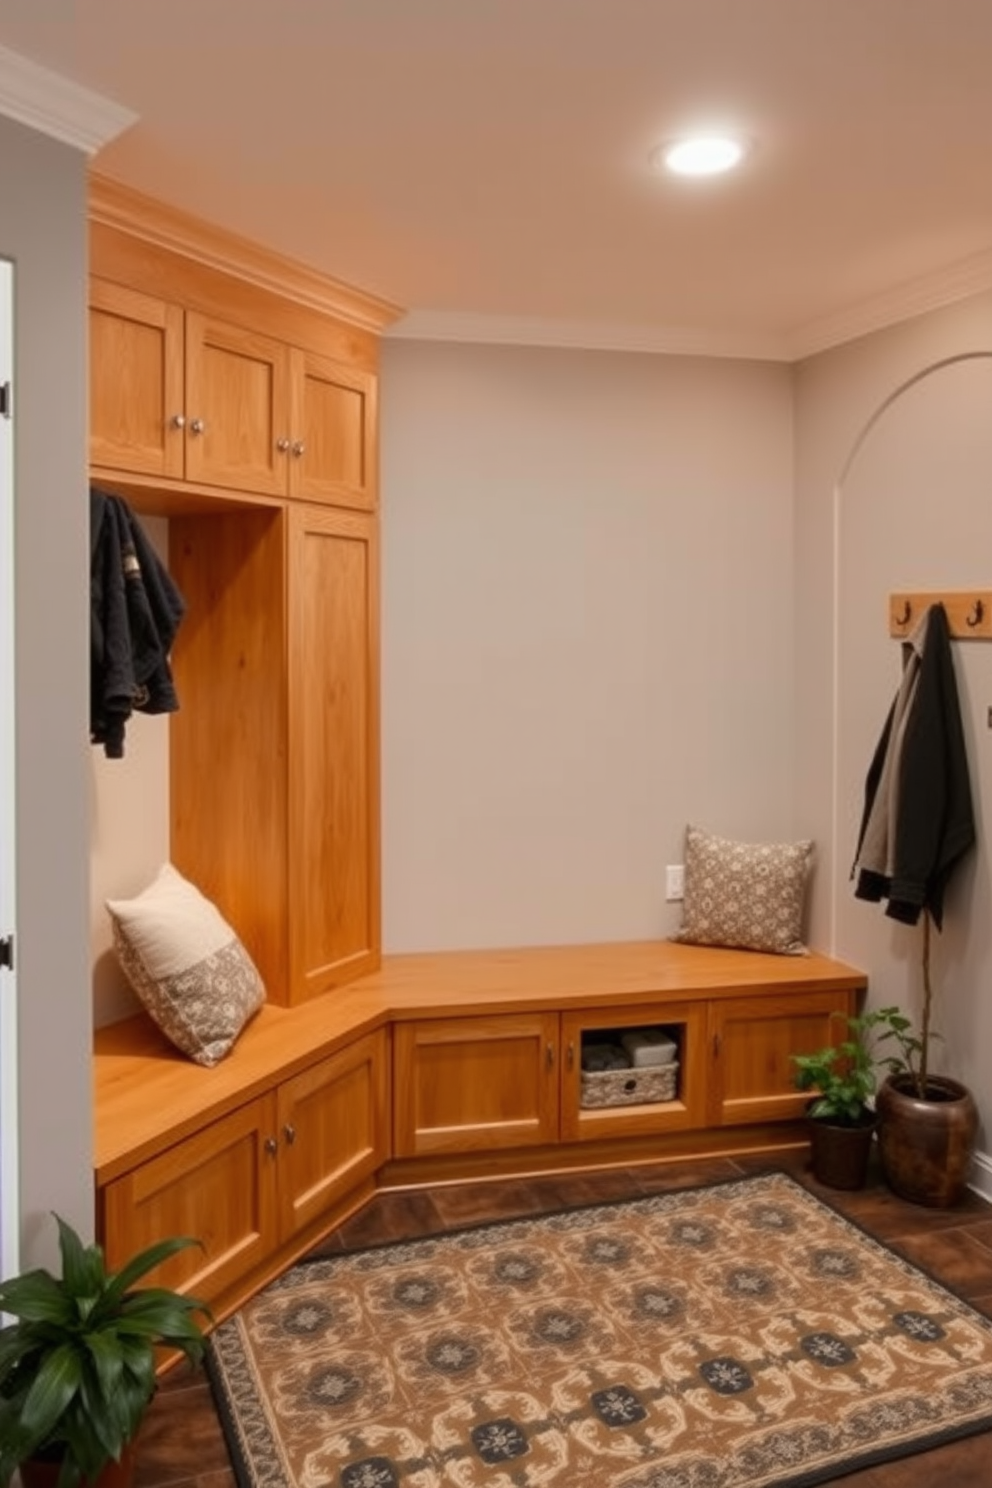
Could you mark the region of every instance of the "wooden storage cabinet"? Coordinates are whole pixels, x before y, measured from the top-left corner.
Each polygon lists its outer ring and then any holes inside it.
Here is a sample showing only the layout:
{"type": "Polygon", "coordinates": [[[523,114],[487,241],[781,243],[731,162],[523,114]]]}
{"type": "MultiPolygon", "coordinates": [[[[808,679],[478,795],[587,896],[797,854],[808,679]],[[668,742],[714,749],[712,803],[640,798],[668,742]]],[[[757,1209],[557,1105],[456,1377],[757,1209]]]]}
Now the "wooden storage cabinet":
{"type": "Polygon", "coordinates": [[[658,1004],[635,1008],[625,1007],[562,1014],[562,1043],[563,1047],[560,1132],[562,1140],[579,1141],[613,1137],[646,1135],[697,1128],[705,1124],[706,1098],[706,1009],[704,1004],[658,1004]],[[631,1029],[663,1025],[673,1029],[678,1047],[678,1069],[675,1099],[668,1101],[606,1107],[582,1107],[581,1102],[581,1055],[583,1035],[599,1031],[631,1029]]]}
{"type": "Polygon", "coordinates": [[[275,1114],[273,1096],[265,1096],[203,1127],[200,1131],[107,1185],[102,1192],[101,1237],[110,1268],[118,1268],[136,1252],[168,1236],[183,1235],[199,1239],[204,1247],[185,1249],[151,1274],[151,1282],[175,1287],[212,1301],[263,1264],[279,1243],[275,1156],[265,1147],[274,1137],[275,1114]]]}
{"type": "Polygon", "coordinates": [[[398,1158],[543,1145],[557,1140],[559,1019],[556,1012],[536,1011],[485,1017],[448,1018],[397,1023],[394,1029],[395,1153],[398,1158]]]}
{"type": "Polygon", "coordinates": [[[397,1023],[395,1031],[395,1154],[397,1158],[500,1150],[539,1145],[655,1136],[729,1125],[759,1126],[801,1118],[808,1097],[795,1089],[790,1055],[841,1038],[843,1025],[833,1014],[850,1010],[853,994],[844,990],[795,993],[600,1007],[592,1010],[431,1019],[397,1023]],[[674,1030],[680,1062],[674,1099],[598,1107],[581,1105],[581,1049],[584,1034],[664,1025],[674,1030]]]}
{"type": "Polygon", "coordinates": [[[262,1096],[218,1119],[106,1185],[101,1194],[101,1235],[110,1266],[119,1266],[137,1250],[171,1234],[200,1238],[203,1247],[181,1251],[154,1272],[152,1279],[214,1301],[239,1291],[254,1273],[270,1269],[282,1250],[288,1258],[301,1240],[319,1235],[322,1219],[373,1175],[389,1155],[389,1072],[386,1032],[381,1029],[319,1061],[262,1096]]]}
{"type": "Polygon", "coordinates": [[[288,810],[289,814],[288,901],[291,1000],[297,1001],[376,969],[380,948],[378,530],[374,517],[300,504],[289,509],[289,607],[288,810]]]}
{"type": "Polygon", "coordinates": [[[184,436],[179,420],[184,411],[184,315],[181,308],[150,295],[95,277],[89,283],[90,459],[92,466],[180,480],[184,473],[184,436]]]}
{"type": "Polygon", "coordinates": [[[373,373],[285,343],[273,337],[94,276],[90,283],[90,463],[97,469],[138,474],[278,498],[287,497],[373,511],[377,500],[376,438],[377,390],[373,373]]]}
{"type": "Polygon", "coordinates": [[[300,504],[176,518],[171,527],[170,567],[189,608],[174,649],[173,668],[181,707],[171,720],[170,758],[173,860],[220,908],[239,933],[261,972],[270,1001],[294,1004],[375,969],[380,955],[380,921],[377,524],[374,516],[300,504]]]}
{"type": "Polygon", "coordinates": [[[385,1031],[379,1031],[326,1058],[281,1085],[276,1094],[279,1149],[278,1167],[279,1237],[284,1242],[314,1225],[339,1199],[371,1177],[389,1154],[390,1098],[389,1065],[385,1031]]]}
{"type": "Polygon", "coordinates": [[[803,1115],[810,1096],[796,1089],[791,1054],[821,1048],[844,1037],[844,1023],[834,1013],[852,1011],[851,993],[810,992],[798,997],[772,993],[710,1002],[708,1015],[709,1055],[706,1079],[708,1093],[707,1120],[710,1125],[733,1125],[797,1119],[803,1115]]]}

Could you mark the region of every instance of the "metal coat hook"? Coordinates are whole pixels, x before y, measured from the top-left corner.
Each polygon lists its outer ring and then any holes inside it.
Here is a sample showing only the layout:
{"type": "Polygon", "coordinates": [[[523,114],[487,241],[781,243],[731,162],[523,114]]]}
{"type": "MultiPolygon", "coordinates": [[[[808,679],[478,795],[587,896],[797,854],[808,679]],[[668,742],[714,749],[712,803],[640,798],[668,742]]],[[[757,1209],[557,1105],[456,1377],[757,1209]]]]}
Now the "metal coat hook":
{"type": "Polygon", "coordinates": [[[912,615],[912,607],[909,601],[905,600],[903,607],[903,614],[894,616],[894,623],[899,626],[904,626],[908,624],[912,615]]]}
{"type": "Polygon", "coordinates": [[[976,599],[973,604],[971,609],[965,618],[967,625],[972,628],[980,625],[984,614],[984,606],[981,599],[976,599]]]}

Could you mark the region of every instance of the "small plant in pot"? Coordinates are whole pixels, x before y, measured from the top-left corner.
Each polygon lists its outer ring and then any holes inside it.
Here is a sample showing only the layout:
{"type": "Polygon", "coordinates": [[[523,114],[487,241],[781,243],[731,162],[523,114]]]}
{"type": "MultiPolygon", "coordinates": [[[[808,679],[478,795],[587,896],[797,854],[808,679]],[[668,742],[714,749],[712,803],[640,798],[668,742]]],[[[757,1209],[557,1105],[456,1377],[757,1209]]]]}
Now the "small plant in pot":
{"type": "Polygon", "coordinates": [[[878,1042],[890,1041],[899,1051],[882,1057],[879,1062],[890,1072],[879,1088],[876,1102],[879,1119],[878,1139],[883,1171],[891,1188],[903,1198],[929,1207],[946,1208],[958,1203],[965,1191],[977,1134],[978,1114],[973,1096],[964,1084],[948,1076],[932,1074],[930,1063],[930,1041],[940,1037],[931,1026],[933,995],[930,967],[930,915],[924,911],[922,937],[923,1008],[919,1033],[908,1018],[895,1008],[887,1010],[889,1026],[878,1042]]]}
{"type": "Polygon", "coordinates": [[[855,1189],[864,1186],[877,1117],[872,1106],[877,1084],[876,1063],[867,1036],[878,1024],[887,1022],[894,1009],[883,1009],[846,1017],[847,1038],[809,1054],[793,1054],[797,1089],[816,1092],[808,1107],[813,1172],[817,1179],[832,1188],[855,1189]]]}
{"type": "Polygon", "coordinates": [[[115,1273],[108,1272],[100,1246],[85,1246],[70,1225],[57,1216],[62,1275],[40,1268],[0,1282],[0,1310],[16,1320],[0,1331],[0,1488],[6,1488],[18,1467],[25,1487],[40,1480],[65,1488],[106,1482],[114,1464],[128,1461],[132,1444],[156,1389],[156,1346],[178,1349],[194,1365],[203,1357],[204,1335],[196,1313],[211,1321],[209,1310],[202,1302],[164,1287],[135,1287],[136,1282],[176,1252],[199,1242],[185,1238],[167,1239],[141,1252],[115,1273]]]}

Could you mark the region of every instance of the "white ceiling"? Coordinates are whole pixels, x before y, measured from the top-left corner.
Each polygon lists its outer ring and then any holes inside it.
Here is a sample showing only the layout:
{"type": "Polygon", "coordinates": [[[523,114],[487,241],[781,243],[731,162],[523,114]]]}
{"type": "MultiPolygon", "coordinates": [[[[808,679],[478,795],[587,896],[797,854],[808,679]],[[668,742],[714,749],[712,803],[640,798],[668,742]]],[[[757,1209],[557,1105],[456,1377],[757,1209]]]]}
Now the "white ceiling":
{"type": "Polygon", "coordinates": [[[992,0],[168,0],[1,0],[0,44],[135,111],[139,121],[95,157],[95,169],[409,309],[393,332],[791,357],[992,283],[992,0]],[[646,157],[657,140],[697,124],[734,126],[756,142],[747,167],[730,178],[691,183],[652,175],[646,157]]]}

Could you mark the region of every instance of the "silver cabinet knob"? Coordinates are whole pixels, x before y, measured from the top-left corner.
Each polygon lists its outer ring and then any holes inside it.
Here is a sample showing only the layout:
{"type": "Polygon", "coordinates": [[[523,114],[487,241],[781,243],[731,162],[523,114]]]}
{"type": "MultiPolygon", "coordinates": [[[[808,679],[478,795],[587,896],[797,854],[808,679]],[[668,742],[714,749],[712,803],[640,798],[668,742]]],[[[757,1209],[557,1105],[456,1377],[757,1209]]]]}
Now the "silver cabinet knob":
{"type": "Polygon", "coordinates": [[[205,423],[203,419],[195,418],[190,423],[190,430],[193,435],[201,435],[205,430],[205,423]]]}
{"type": "Polygon", "coordinates": [[[264,1143],[264,1148],[267,1154],[274,1156],[278,1153],[278,1141],[273,1137],[268,1137],[264,1143]]]}
{"type": "Polygon", "coordinates": [[[301,440],[298,440],[292,443],[292,452],[295,457],[301,457],[305,452],[305,442],[301,440]]]}
{"type": "Polygon", "coordinates": [[[291,1145],[295,1142],[297,1134],[295,1127],[288,1123],[284,1125],[283,1132],[287,1144],[291,1145]]]}
{"type": "Polygon", "coordinates": [[[279,452],[284,453],[288,451],[290,447],[290,440],[285,437],[281,437],[276,440],[276,447],[279,452]]]}
{"type": "Polygon", "coordinates": [[[186,423],[185,415],[181,413],[173,415],[171,422],[173,427],[180,430],[184,428],[186,423]]]}

